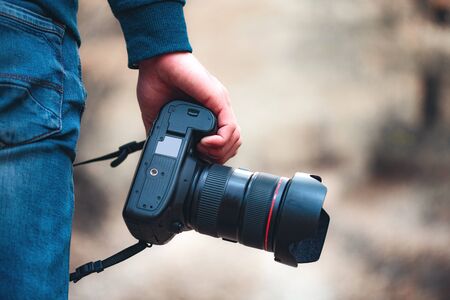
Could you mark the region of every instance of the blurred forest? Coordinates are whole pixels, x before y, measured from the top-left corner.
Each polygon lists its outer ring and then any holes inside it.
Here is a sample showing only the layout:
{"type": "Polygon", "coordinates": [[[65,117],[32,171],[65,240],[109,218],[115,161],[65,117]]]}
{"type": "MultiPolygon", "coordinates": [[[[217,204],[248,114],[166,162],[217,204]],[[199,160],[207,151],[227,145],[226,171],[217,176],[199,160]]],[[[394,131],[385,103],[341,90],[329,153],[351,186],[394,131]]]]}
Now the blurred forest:
{"type": "MultiPolygon", "coordinates": [[[[228,165],[290,177],[297,171],[321,175],[329,191],[324,205],[331,216],[330,228],[320,262],[293,268],[274,262],[272,254],[191,232],[178,235],[167,245],[154,247],[119,265],[70,285],[70,299],[422,299],[449,299],[450,285],[450,0],[343,0],[339,1],[311,0],[246,0],[208,1],[188,0],[185,10],[191,42],[198,59],[228,87],[242,131],[244,143],[238,155],[228,165]]],[[[82,39],[81,53],[84,81],[89,95],[83,120],[77,160],[82,160],[111,152],[124,143],[145,138],[135,95],[137,71],[127,69],[126,51],[121,31],[105,0],[80,0],[79,22],[82,39]]],[[[139,155],[134,154],[118,168],[111,169],[107,162],[75,169],[76,198],[71,258],[71,269],[88,261],[105,258],[134,242],[122,219],[121,212],[139,155]]]]}

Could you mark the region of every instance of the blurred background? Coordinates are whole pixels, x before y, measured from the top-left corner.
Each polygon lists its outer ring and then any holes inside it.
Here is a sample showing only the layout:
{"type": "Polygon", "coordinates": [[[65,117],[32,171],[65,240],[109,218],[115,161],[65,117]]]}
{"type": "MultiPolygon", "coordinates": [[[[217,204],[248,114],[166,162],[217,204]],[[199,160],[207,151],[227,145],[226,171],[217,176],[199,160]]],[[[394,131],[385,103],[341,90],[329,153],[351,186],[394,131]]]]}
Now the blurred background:
{"type": "MultiPolygon", "coordinates": [[[[244,143],[238,155],[228,165],[290,177],[297,171],[321,175],[329,191],[324,205],[331,216],[331,222],[321,259],[316,263],[293,268],[274,262],[272,254],[191,232],[178,235],[167,245],[154,247],[100,274],[94,274],[70,287],[70,299],[414,299],[450,299],[450,0],[339,0],[245,0],[210,1],[188,0],[185,10],[191,42],[196,56],[230,91],[235,112],[241,125],[244,143]]],[[[113,151],[126,142],[145,138],[135,95],[137,71],[127,69],[126,51],[121,31],[105,0],[80,0],[79,22],[83,43],[81,50],[84,80],[89,94],[83,121],[77,160],[83,160],[113,151]]],[[[106,162],[75,169],[76,198],[70,270],[88,261],[105,258],[134,242],[122,219],[121,213],[139,155],[134,154],[118,168],[112,170],[106,162]]]]}

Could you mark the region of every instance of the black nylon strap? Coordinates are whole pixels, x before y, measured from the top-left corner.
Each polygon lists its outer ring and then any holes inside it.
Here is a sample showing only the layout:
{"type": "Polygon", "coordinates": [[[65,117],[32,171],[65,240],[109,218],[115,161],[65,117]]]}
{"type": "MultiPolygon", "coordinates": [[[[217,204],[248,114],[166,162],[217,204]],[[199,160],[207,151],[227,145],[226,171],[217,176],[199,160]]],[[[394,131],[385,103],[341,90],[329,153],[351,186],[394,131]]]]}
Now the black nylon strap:
{"type": "Polygon", "coordinates": [[[90,262],[83,265],[77,268],[75,272],[70,273],[70,281],[73,281],[75,283],[82,279],[82,278],[95,272],[100,273],[105,269],[123,261],[137,254],[147,248],[149,248],[153,245],[140,240],[139,242],[111,256],[104,260],[99,260],[95,262],[90,262]]]}
{"type": "Polygon", "coordinates": [[[74,167],[90,163],[107,160],[112,159],[117,157],[117,159],[113,160],[111,163],[111,167],[116,167],[124,161],[127,157],[130,154],[137,151],[142,150],[145,143],[145,141],[138,142],[134,141],[123,145],[119,147],[119,150],[99,157],[85,161],[80,162],[73,164],[74,167]]]}
{"type": "MultiPolygon", "coordinates": [[[[77,268],[75,272],[70,273],[70,281],[77,282],[82,279],[82,278],[95,272],[100,273],[105,269],[123,261],[152,246],[153,245],[140,240],[139,242],[105,259],[87,263],[77,268]]],[[[116,167],[126,159],[129,154],[143,149],[145,141],[138,142],[134,141],[119,147],[119,150],[99,157],[74,164],[74,167],[95,162],[118,158],[111,162],[111,167],[116,167]]]]}

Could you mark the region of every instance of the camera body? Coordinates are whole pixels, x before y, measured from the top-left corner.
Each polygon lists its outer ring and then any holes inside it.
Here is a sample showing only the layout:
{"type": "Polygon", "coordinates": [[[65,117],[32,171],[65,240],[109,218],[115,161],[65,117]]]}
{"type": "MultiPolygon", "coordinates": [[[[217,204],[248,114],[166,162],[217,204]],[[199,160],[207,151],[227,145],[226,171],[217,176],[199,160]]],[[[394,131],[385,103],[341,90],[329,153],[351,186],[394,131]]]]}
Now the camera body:
{"type": "Polygon", "coordinates": [[[189,102],[176,100],[168,103],[162,108],[143,149],[123,211],[123,217],[129,230],[134,237],[144,242],[161,245],[171,240],[176,233],[193,229],[201,233],[264,250],[274,252],[276,261],[292,266],[318,260],[322,250],[329,222],[329,216],[322,207],[327,190],[318,176],[298,172],[291,178],[281,177],[265,173],[244,170],[207,162],[200,159],[196,151],[196,146],[202,137],[216,133],[217,121],[213,113],[203,106],[189,102]]]}
{"type": "Polygon", "coordinates": [[[136,238],[154,244],[161,245],[166,243],[176,234],[186,229],[187,220],[185,213],[186,205],[185,200],[190,191],[199,161],[193,157],[197,142],[204,136],[213,134],[216,130],[216,118],[211,111],[197,104],[181,101],[173,101],[162,108],[144,147],[127,199],[123,212],[125,222],[130,232],[136,238]]]}

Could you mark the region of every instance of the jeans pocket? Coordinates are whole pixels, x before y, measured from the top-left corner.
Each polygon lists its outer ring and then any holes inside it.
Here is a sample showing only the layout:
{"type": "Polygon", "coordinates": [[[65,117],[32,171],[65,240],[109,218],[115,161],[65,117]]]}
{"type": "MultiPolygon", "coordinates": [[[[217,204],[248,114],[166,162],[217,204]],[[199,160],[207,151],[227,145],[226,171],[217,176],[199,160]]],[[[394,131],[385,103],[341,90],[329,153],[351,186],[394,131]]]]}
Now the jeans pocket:
{"type": "Polygon", "coordinates": [[[62,41],[64,34],[64,27],[55,23],[51,19],[15,5],[0,0],[0,148],[13,146],[36,141],[42,139],[60,131],[62,126],[61,115],[63,96],[63,81],[64,71],[62,63],[62,41]]]}

